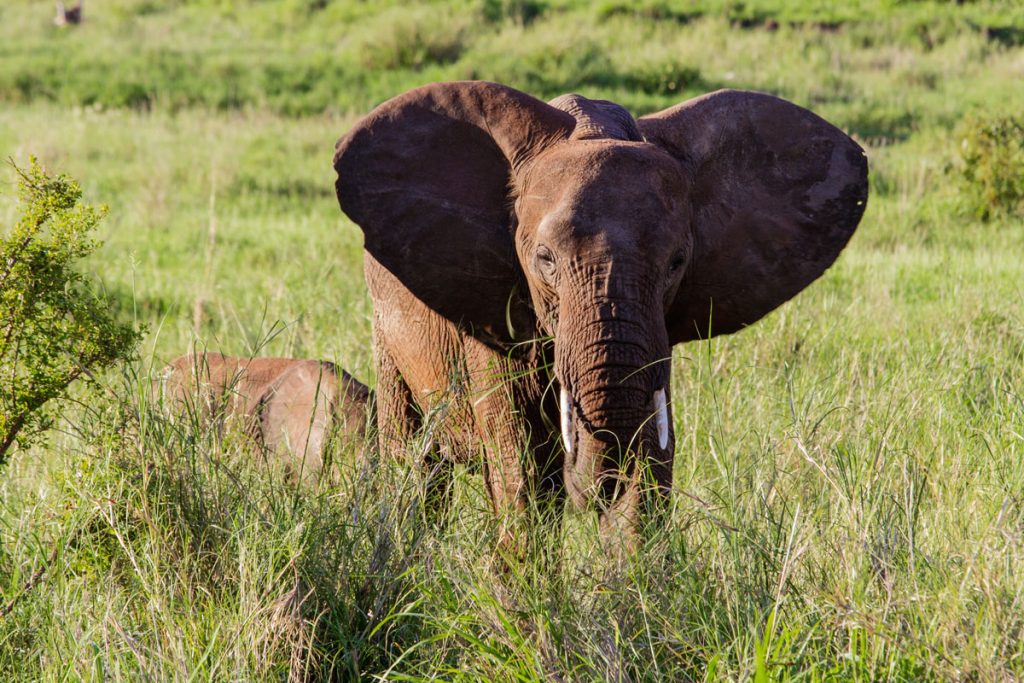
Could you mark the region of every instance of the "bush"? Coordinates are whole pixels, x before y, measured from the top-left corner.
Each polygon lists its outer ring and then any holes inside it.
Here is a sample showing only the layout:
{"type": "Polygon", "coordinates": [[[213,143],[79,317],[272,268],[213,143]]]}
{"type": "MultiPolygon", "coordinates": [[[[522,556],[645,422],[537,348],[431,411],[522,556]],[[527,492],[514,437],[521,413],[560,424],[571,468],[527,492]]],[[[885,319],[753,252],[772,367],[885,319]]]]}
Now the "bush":
{"type": "Polygon", "coordinates": [[[960,180],[961,192],[967,203],[967,208],[980,219],[987,220],[998,217],[1024,216],[1024,124],[1011,117],[971,115],[963,119],[956,130],[955,139],[958,143],[959,160],[955,167],[960,180]]]}
{"type": "Polygon", "coordinates": [[[93,252],[99,244],[89,237],[107,209],[80,204],[81,188],[77,183],[63,175],[51,179],[33,158],[27,171],[15,168],[19,175],[19,193],[22,204],[20,219],[0,241],[0,430],[0,464],[4,463],[15,441],[23,446],[51,425],[52,415],[45,405],[53,399],[65,396],[69,385],[81,376],[132,356],[140,335],[132,326],[115,321],[103,297],[95,291],[90,281],[75,269],[76,262],[93,252]]]}
{"type": "Polygon", "coordinates": [[[700,71],[696,68],[669,60],[642,65],[631,72],[625,72],[620,75],[623,86],[630,90],[638,90],[649,95],[674,95],[682,93],[688,89],[699,87],[703,84],[700,71]]]}
{"type": "Polygon", "coordinates": [[[447,64],[457,61],[465,49],[471,22],[448,9],[416,8],[398,7],[393,10],[381,13],[372,24],[363,28],[362,38],[356,41],[356,51],[363,68],[370,70],[419,69],[432,64],[447,64]]]}
{"type": "Polygon", "coordinates": [[[542,15],[546,8],[545,3],[537,0],[481,0],[480,6],[481,14],[485,20],[492,23],[499,24],[507,20],[514,24],[521,26],[527,26],[542,15]]]}

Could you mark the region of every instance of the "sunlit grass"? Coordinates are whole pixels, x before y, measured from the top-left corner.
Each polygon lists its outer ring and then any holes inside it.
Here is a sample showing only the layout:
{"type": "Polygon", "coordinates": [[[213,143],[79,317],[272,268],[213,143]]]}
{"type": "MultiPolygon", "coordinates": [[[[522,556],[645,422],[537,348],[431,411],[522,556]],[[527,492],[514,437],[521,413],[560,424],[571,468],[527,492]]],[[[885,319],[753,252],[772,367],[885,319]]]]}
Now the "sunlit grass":
{"type": "MultiPolygon", "coordinates": [[[[1018,216],[981,223],[966,210],[952,171],[958,156],[954,125],[975,110],[1009,117],[1024,109],[1021,46],[985,28],[1021,28],[1005,3],[906,3],[863,2],[838,10],[760,0],[734,7],[715,2],[646,3],[640,12],[555,1],[529,20],[528,3],[430,4],[416,9],[417,22],[446,29],[414,36],[403,13],[376,3],[232,3],[113,0],[88,4],[82,32],[54,33],[46,4],[19,2],[0,6],[0,154],[22,164],[29,154],[82,180],[88,201],[110,204],[102,249],[91,263],[124,313],[150,326],[142,358],[128,374],[104,379],[117,400],[65,410],[68,420],[46,445],[16,455],[0,481],[0,610],[0,676],[5,680],[375,680],[1011,680],[1024,677],[1024,414],[1024,233],[1018,216]],[[475,467],[456,468],[453,512],[445,525],[426,518],[421,477],[406,464],[336,453],[341,471],[317,488],[294,488],[235,434],[221,440],[210,425],[171,420],[148,400],[146,373],[199,343],[229,353],[333,359],[362,380],[373,381],[369,302],[362,279],[360,232],[337,211],[330,163],[334,141],[373,103],[429,79],[495,77],[547,98],[568,90],[620,100],[642,114],[718,86],[757,88],[794,99],[856,134],[869,151],[872,191],[863,224],[835,266],[798,298],[745,332],[674,350],[672,395],[677,439],[675,489],[667,519],[624,564],[605,557],[592,514],[568,510],[564,528],[544,533],[537,556],[511,564],[495,550],[499,529],[475,467]],[[20,99],[8,87],[13,77],[80,63],[54,92],[20,99]],[[137,76],[149,105],[118,109],[102,101],[137,76]],[[195,69],[195,82],[175,76],[182,64],[195,69]]],[[[0,221],[13,217],[12,184],[0,184],[0,221]]]]}

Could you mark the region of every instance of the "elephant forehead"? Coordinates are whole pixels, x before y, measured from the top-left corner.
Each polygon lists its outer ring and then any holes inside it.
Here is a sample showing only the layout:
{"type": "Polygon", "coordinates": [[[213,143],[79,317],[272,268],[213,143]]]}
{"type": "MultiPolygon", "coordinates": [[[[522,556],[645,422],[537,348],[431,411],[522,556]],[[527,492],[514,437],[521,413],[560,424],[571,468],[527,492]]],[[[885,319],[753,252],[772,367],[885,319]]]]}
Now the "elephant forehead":
{"type": "Polygon", "coordinates": [[[678,225],[685,215],[684,204],[688,189],[687,182],[676,162],[647,144],[598,141],[568,143],[555,154],[548,155],[532,168],[517,205],[521,225],[536,226],[538,238],[553,242],[592,235],[619,233],[625,237],[638,238],[653,237],[658,231],[678,225]]]}
{"type": "Polygon", "coordinates": [[[536,160],[522,184],[520,199],[522,213],[530,213],[538,220],[560,205],[580,219],[590,213],[607,216],[609,211],[623,213],[645,208],[662,212],[671,211],[688,190],[688,183],[677,162],[657,148],[646,143],[599,140],[570,141],[559,145],[536,160]]]}

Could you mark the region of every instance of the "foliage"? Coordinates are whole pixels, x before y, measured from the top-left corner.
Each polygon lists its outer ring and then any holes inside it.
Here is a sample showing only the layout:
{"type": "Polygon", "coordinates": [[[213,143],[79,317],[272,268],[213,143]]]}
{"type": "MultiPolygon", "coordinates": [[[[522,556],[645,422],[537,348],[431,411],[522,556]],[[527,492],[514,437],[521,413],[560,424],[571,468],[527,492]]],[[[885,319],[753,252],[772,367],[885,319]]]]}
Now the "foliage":
{"type": "Polygon", "coordinates": [[[466,19],[458,17],[450,8],[437,9],[396,7],[379,15],[364,28],[363,39],[356,42],[355,52],[360,56],[359,65],[370,72],[399,69],[420,70],[428,65],[456,62],[464,50],[469,23],[466,19]]]}
{"type": "Polygon", "coordinates": [[[107,209],[80,204],[82,191],[78,184],[64,175],[49,177],[33,158],[27,171],[19,170],[19,194],[23,205],[20,219],[0,241],[0,383],[0,465],[6,461],[8,452],[15,442],[25,445],[50,425],[53,416],[46,403],[65,395],[70,384],[83,375],[128,358],[134,351],[140,336],[130,325],[119,323],[110,314],[106,302],[88,279],[75,269],[78,262],[93,252],[98,245],[90,236],[107,209]]]}
{"type": "Polygon", "coordinates": [[[498,23],[507,20],[522,26],[527,25],[542,15],[546,8],[545,3],[538,0],[481,0],[480,9],[483,16],[487,21],[498,23]]]}
{"type": "Polygon", "coordinates": [[[963,119],[953,135],[959,142],[959,163],[957,167],[962,193],[969,208],[979,219],[988,220],[997,216],[1024,217],[1024,120],[1008,116],[986,115],[988,116],[970,115],[963,119]]]}
{"type": "MultiPolygon", "coordinates": [[[[111,0],[86,11],[87,22],[69,31],[48,25],[39,2],[0,8],[0,38],[20,46],[2,55],[0,101],[12,103],[52,102],[67,106],[177,110],[200,107],[229,111],[260,109],[290,116],[360,112],[400,92],[428,81],[472,78],[500,79],[548,99],[569,91],[616,99],[641,111],[670,106],[682,95],[723,86],[755,87],[807,103],[837,104],[840,124],[869,136],[906,135],[908,123],[921,113],[871,87],[855,93],[847,87],[806,100],[807,79],[793,79],[788,64],[773,64],[769,54],[743,75],[723,78],[730,71],[706,68],[719,59],[703,39],[731,26],[759,35],[776,32],[818,59],[857,43],[887,58],[881,44],[936,56],[967,41],[983,53],[1024,42],[1024,19],[1015,0],[990,0],[961,8],[950,2],[863,0],[853,3],[789,2],[778,0],[646,0],[642,3],[514,0],[463,0],[365,3],[352,0],[275,0],[270,2],[138,0],[111,0]]],[[[985,56],[971,53],[958,58],[971,63],[985,56]]],[[[713,48],[725,54],[736,49],[730,45],[713,48]]],[[[811,82],[821,84],[827,76],[817,73],[811,82]]]]}

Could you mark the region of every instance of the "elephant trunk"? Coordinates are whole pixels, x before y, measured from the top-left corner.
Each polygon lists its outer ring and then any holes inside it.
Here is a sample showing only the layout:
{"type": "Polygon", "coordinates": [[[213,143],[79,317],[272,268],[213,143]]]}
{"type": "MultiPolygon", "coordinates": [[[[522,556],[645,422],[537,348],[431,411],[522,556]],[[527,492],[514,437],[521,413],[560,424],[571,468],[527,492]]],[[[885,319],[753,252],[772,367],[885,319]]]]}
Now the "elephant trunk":
{"type": "Polygon", "coordinates": [[[585,306],[563,306],[555,349],[556,372],[560,383],[560,425],[566,454],[565,471],[569,494],[576,505],[585,506],[596,498],[605,503],[614,501],[623,489],[622,483],[632,479],[638,462],[668,462],[673,446],[671,420],[667,398],[669,379],[669,345],[660,307],[653,308],[640,302],[599,297],[585,306]],[[573,311],[587,311],[574,319],[573,311]]]}

